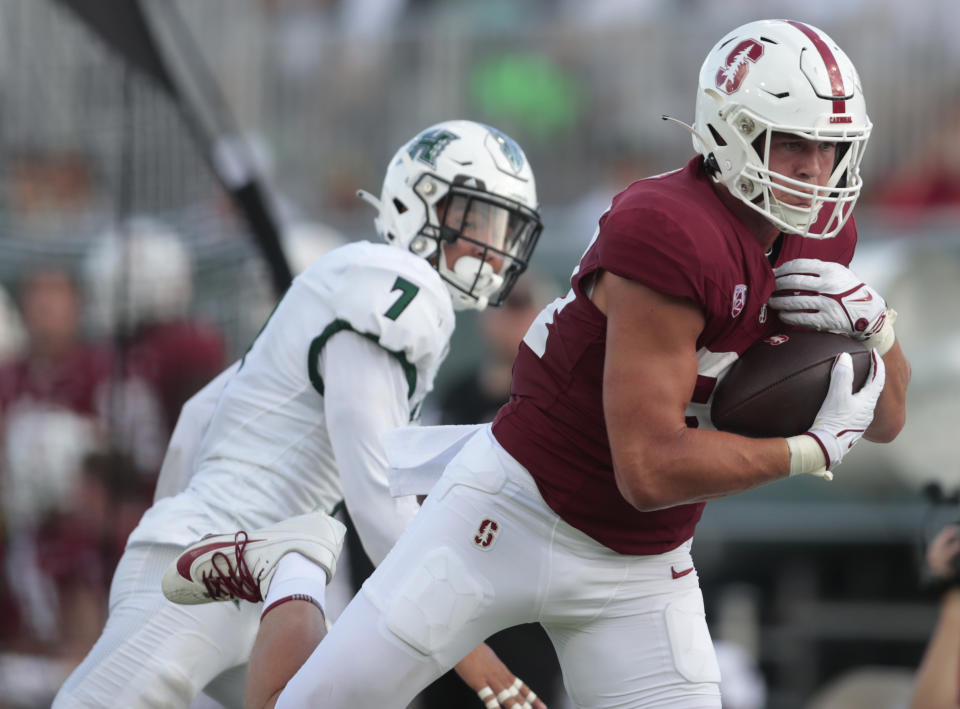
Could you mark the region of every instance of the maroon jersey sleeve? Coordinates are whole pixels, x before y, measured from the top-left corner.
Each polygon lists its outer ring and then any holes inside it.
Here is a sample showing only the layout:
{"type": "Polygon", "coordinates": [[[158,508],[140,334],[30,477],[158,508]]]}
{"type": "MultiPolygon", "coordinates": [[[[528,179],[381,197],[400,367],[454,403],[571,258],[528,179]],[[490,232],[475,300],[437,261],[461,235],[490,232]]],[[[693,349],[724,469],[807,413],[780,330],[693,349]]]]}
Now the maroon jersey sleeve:
{"type": "Polygon", "coordinates": [[[688,232],[678,226],[675,220],[660,211],[647,208],[628,208],[609,213],[601,224],[601,235],[596,245],[596,266],[620,276],[639,282],[663,294],[703,303],[706,296],[702,269],[696,256],[698,251],[688,232]]]}

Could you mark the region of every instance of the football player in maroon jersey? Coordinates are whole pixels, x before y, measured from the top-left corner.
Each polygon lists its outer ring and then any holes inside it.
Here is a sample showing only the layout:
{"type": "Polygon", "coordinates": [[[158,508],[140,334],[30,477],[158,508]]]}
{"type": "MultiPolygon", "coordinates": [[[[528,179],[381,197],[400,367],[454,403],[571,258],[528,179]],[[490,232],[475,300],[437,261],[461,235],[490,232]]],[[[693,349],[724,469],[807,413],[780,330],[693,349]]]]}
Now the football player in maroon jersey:
{"type": "Polygon", "coordinates": [[[700,72],[693,137],[698,155],[677,171],[636,182],[615,197],[572,277],[570,292],[545,308],[527,332],[514,365],[511,398],[491,425],[453,442],[449,430],[407,431],[387,442],[396,477],[443,468],[419,514],[276,702],[277,707],[319,706],[356,709],[401,707],[485,638],[507,626],[540,621],[555,645],[569,694],[577,707],[720,707],[719,676],[690,547],[705,501],[802,473],[828,477],[859,438],[890,442],[902,428],[909,367],[893,332],[894,312],[848,269],[858,236],[851,212],[862,186],[859,168],[871,127],[855,66],[826,33],[803,23],[774,20],[749,23],[729,33],[709,52],[700,72]],[[712,429],[708,411],[713,388],[726,369],[754,342],[775,332],[784,323],[849,334],[873,350],[868,384],[853,394],[850,355],[837,358],[827,397],[810,431],[790,438],[751,439],[712,429]],[[403,441],[417,441],[416,456],[403,441]]]}

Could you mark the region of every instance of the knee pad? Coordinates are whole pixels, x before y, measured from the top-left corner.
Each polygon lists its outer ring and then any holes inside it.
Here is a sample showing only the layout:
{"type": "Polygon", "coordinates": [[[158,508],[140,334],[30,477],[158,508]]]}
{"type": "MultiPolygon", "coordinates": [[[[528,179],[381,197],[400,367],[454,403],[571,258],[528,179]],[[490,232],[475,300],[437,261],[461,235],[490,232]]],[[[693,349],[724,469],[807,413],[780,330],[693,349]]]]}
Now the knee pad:
{"type": "Polygon", "coordinates": [[[395,636],[424,655],[432,655],[446,646],[459,635],[461,630],[493,599],[493,589],[486,580],[470,571],[465,562],[450,548],[443,546],[429,553],[418,566],[410,570],[398,587],[384,614],[386,626],[395,636]]]}
{"type": "Polygon", "coordinates": [[[687,681],[693,683],[719,683],[721,678],[718,664],[706,621],[702,595],[698,589],[683,593],[669,603],[664,611],[666,628],[675,667],[678,673],[687,681]]]}

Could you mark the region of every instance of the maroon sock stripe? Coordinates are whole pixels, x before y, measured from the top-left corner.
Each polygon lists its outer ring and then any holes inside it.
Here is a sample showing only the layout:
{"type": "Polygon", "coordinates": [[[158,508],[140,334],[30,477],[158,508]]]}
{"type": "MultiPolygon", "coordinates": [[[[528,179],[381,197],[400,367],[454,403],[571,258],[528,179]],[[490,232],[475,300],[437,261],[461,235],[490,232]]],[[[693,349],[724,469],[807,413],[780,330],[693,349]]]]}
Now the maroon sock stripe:
{"type": "Polygon", "coordinates": [[[261,615],[261,621],[270,611],[283,604],[290,601],[304,601],[312,603],[323,615],[324,612],[322,606],[315,598],[307,594],[296,593],[281,598],[275,601],[265,608],[261,615]]]}

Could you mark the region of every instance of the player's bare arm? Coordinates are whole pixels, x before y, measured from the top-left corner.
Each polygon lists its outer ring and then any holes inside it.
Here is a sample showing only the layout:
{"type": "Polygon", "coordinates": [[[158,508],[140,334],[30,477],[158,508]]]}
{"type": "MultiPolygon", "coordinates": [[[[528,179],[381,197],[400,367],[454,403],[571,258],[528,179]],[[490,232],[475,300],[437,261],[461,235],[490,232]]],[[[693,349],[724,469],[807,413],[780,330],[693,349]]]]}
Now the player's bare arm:
{"type": "Polygon", "coordinates": [[[894,440],[906,423],[906,394],[911,376],[911,368],[897,340],[892,347],[882,356],[886,369],[886,382],[875,409],[873,421],[864,434],[866,440],[879,443],[886,443],[894,440]]]}
{"type": "MultiPolygon", "coordinates": [[[[960,662],[960,644],[956,643],[960,631],[960,588],[955,584],[945,592],[941,602],[939,619],[927,647],[916,677],[910,709],[923,709],[931,707],[946,707],[955,706],[959,691],[957,667],[960,662]]],[[[928,575],[946,582],[957,577],[955,569],[960,548],[960,529],[955,525],[948,525],[940,531],[928,547],[925,559],[928,575]]]]}
{"type": "Polygon", "coordinates": [[[609,273],[602,273],[595,288],[592,301],[607,315],[607,339],[603,391],[604,412],[618,487],[626,499],[641,511],[653,510],[735,493],[787,476],[791,466],[785,439],[752,439],[719,432],[686,428],[685,415],[697,378],[696,342],[705,321],[700,309],[691,302],[665,296],[645,286],[609,273]]]}

